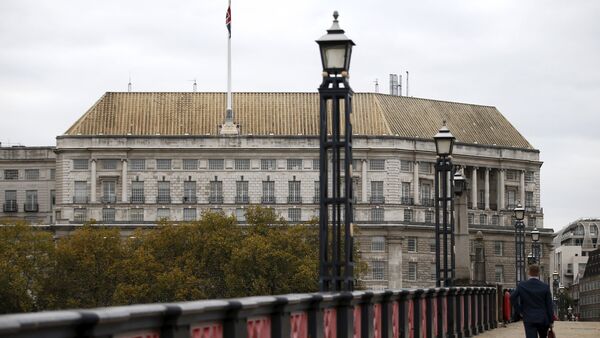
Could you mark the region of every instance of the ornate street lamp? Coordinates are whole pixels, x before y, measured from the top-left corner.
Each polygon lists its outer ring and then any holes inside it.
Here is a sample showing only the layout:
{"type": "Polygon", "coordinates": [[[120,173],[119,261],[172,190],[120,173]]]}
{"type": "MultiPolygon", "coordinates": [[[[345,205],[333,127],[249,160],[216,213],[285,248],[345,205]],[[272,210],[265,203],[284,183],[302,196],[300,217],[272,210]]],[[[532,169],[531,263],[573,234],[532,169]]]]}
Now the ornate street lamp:
{"type": "Polygon", "coordinates": [[[442,126],[434,138],[436,148],[437,158],[435,168],[436,172],[435,179],[435,222],[436,226],[435,230],[436,238],[436,287],[442,286],[447,287],[453,285],[455,277],[455,261],[454,246],[455,242],[453,216],[452,218],[453,203],[452,188],[453,180],[451,180],[453,168],[451,157],[455,138],[446,125],[446,121],[444,121],[442,126]],[[440,212],[442,218],[440,221],[440,212]],[[450,244],[447,242],[450,238],[450,244]]]}
{"type": "Polygon", "coordinates": [[[555,270],[553,273],[552,277],[553,279],[553,301],[555,314],[558,316],[557,300],[558,298],[557,297],[559,285],[559,273],[555,270]]]}
{"type": "Polygon", "coordinates": [[[516,272],[516,284],[526,279],[525,270],[525,227],[523,222],[525,209],[523,207],[519,202],[514,209],[515,225],[515,247],[516,251],[515,254],[516,266],[515,264],[516,272]]]}
{"type": "Polygon", "coordinates": [[[541,260],[540,253],[540,231],[536,228],[538,227],[533,227],[535,228],[531,231],[532,249],[533,256],[536,263],[536,264],[540,264],[540,258],[541,260]]]}
{"type": "Polygon", "coordinates": [[[346,37],[338,22],[338,12],[335,10],[333,24],[326,34],[316,41],[319,45],[324,78],[319,88],[320,100],[320,197],[320,221],[319,225],[320,259],[319,279],[320,291],[352,291],[354,283],[353,236],[353,215],[352,168],[352,132],[351,117],[353,92],[348,83],[348,77],[353,41],[346,37]],[[331,181],[331,191],[327,183],[331,181]],[[342,185],[342,177],[346,178],[342,185]],[[343,113],[340,109],[343,104],[343,113]]]}

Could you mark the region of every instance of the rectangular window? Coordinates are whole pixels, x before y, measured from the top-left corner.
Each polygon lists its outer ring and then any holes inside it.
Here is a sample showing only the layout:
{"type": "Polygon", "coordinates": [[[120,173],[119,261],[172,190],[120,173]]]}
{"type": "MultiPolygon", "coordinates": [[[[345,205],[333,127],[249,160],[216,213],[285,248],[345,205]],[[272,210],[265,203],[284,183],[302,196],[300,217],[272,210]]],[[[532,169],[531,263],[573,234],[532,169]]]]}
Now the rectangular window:
{"type": "Polygon", "coordinates": [[[261,170],[266,171],[271,171],[276,170],[276,160],[274,159],[261,159],[261,170]]]}
{"type": "Polygon", "coordinates": [[[197,213],[196,208],[184,208],[183,211],[183,220],[186,221],[195,221],[197,217],[197,213]]]}
{"type": "Polygon", "coordinates": [[[491,225],[499,225],[499,216],[497,215],[492,215],[491,221],[491,225]]]}
{"type": "Polygon", "coordinates": [[[76,170],[87,170],[88,168],[89,160],[87,159],[73,159],[73,169],[76,170]]]}
{"type": "Polygon", "coordinates": [[[159,181],[157,185],[158,185],[158,188],[157,203],[169,203],[171,202],[170,193],[170,182],[168,181],[159,181]]]}
{"type": "Polygon", "coordinates": [[[235,170],[249,170],[250,168],[250,160],[248,159],[235,159],[234,162],[234,166],[235,170]]]}
{"type": "Polygon", "coordinates": [[[144,220],[144,209],[139,208],[129,209],[129,220],[132,222],[143,222],[144,220]]]}
{"type": "Polygon", "coordinates": [[[313,170],[320,170],[320,159],[313,159],[312,164],[313,162],[313,170]]]}
{"type": "Polygon", "coordinates": [[[26,199],[25,204],[24,211],[29,212],[36,212],[39,210],[38,205],[38,191],[36,190],[27,190],[26,193],[26,199]]]}
{"type": "Polygon", "coordinates": [[[56,173],[56,169],[50,169],[50,179],[53,180],[55,179],[56,173]]]}
{"type": "Polygon", "coordinates": [[[137,171],[144,170],[146,169],[146,165],[145,159],[130,159],[129,162],[129,170],[132,171],[137,171]]]}
{"type": "Polygon", "coordinates": [[[372,276],[373,280],[384,280],[385,276],[385,262],[383,261],[372,261],[372,276]]]}
{"type": "Polygon", "coordinates": [[[436,271],[437,271],[435,263],[431,263],[430,268],[431,280],[436,280],[437,276],[436,271]]]}
{"type": "Polygon", "coordinates": [[[383,222],[384,220],[384,208],[372,208],[370,212],[370,220],[373,222],[383,222]]]}
{"type": "Polygon", "coordinates": [[[223,198],[222,181],[216,181],[216,180],[210,182],[209,202],[214,204],[217,203],[223,203],[223,198]]]}
{"type": "Polygon", "coordinates": [[[171,168],[171,159],[157,159],[156,162],[156,166],[158,170],[170,170],[171,168]]]}
{"type": "Polygon", "coordinates": [[[288,211],[288,217],[289,221],[294,222],[300,222],[301,220],[301,208],[289,208],[288,211]]]}
{"type": "Polygon", "coordinates": [[[115,159],[105,159],[100,161],[103,169],[108,170],[113,170],[117,169],[117,160],[115,159]]]}
{"type": "Polygon", "coordinates": [[[370,160],[369,161],[369,170],[376,171],[384,171],[385,169],[385,159],[372,159],[370,160]]]}
{"type": "Polygon", "coordinates": [[[315,204],[319,203],[320,199],[320,181],[314,181],[314,194],[313,201],[315,204]]]}
{"type": "Polygon", "coordinates": [[[516,206],[516,195],[517,195],[515,190],[507,190],[506,193],[507,209],[510,210],[514,209],[516,206]]]}
{"type": "Polygon", "coordinates": [[[417,237],[408,237],[407,240],[407,244],[408,252],[417,252],[417,245],[418,241],[417,237]]]}
{"type": "Polygon", "coordinates": [[[430,241],[430,253],[435,253],[436,251],[436,242],[435,238],[432,238],[430,241]]]}
{"type": "Polygon", "coordinates": [[[384,186],[383,181],[371,181],[371,203],[384,203],[384,193],[383,188],[384,186]]]}
{"type": "Polygon", "coordinates": [[[417,262],[409,262],[408,264],[409,268],[408,275],[408,280],[411,281],[416,281],[417,279],[417,262]]]}
{"type": "Polygon", "coordinates": [[[506,170],[506,179],[509,180],[514,181],[518,179],[517,171],[515,170],[506,170]]]}
{"type": "Polygon", "coordinates": [[[498,283],[503,283],[504,281],[504,267],[501,265],[496,265],[495,268],[495,282],[498,283]]]}
{"type": "Polygon", "coordinates": [[[56,203],[56,194],[55,190],[50,190],[50,203],[53,207],[56,203]]]}
{"type": "Polygon", "coordinates": [[[401,185],[401,203],[405,205],[412,205],[411,188],[411,183],[409,182],[402,182],[401,185]]]}
{"type": "Polygon", "coordinates": [[[473,213],[469,213],[468,216],[468,224],[470,225],[474,224],[474,215],[473,213]]]}
{"type": "Polygon", "coordinates": [[[422,185],[421,183],[420,191],[421,203],[423,206],[430,207],[434,206],[434,201],[432,197],[431,190],[431,184],[427,183],[423,183],[422,185]]]}
{"type": "Polygon", "coordinates": [[[478,224],[483,225],[487,225],[487,215],[485,214],[480,214],[479,221],[481,222],[478,224]]]}
{"type": "Polygon", "coordinates": [[[371,242],[371,251],[376,252],[384,252],[385,250],[385,238],[381,236],[375,236],[377,237],[372,237],[371,242]]]}
{"type": "Polygon", "coordinates": [[[434,212],[429,210],[426,210],[425,213],[425,223],[430,223],[431,225],[434,221],[434,212]]]}
{"type": "Polygon", "coordinates": [[[25,169],[25,180],[39,180],[40,175],[39,174],[39,169],[25,169]]]}
{"type": "Polygon", "coordinates": [[[275,182],[273,181],[263,181],[262,184],[262,203],[275,203],[275,182]]]}
{"type": "Polygon", "coordinates": [[[534,172],[532,171],[526,171],[525,174],[525,182],[530,183],[530,182],[534,182],[534,172]]]}
{"type": "Polygon", "coordinates": [[[404,212],[404,221],[407,222],[412,222],[413,218],[413,210],[411,209],[405,209],[404,212]]]}
{"type": "Polygon", "coordinates": [[[531,227],[535,227],[536,225],[536,218],[534,217],[528,217],[528,226],[531,227]]]}
{"type": "Polygon", "coordinates": [[[525,207],[529,209],[535,208],[534,207],[534,193],[531,191],[526,191],[525,194],[525,207]]]}
{"type": "Polygon", "coordinates": [[[132,185],[131,203],[145,203],[144,190],[144,182],[142,181],[134,181],[133,180],[132,185]]]}
{"type": "Polygon", "coordinates": [[[209,170],[223,170],[224,168],[224,160],[222,159],[209,159],[208,162],[208,166],[209,170]]]}
{"type": "Polygon", "coordinates": [[[289,192],[288,199],[288,203],[302,203],[301,194],[301,182],[299,181],[289,181],[288,184],[289,192]]]}
{"type": "Polygon", "coordinates": [[[432,163],[428,162],[420,162],[419,165],[419,174],[425,174],[425,175],[433,173],[432,172],[432,163]]]}
{"type": "Polygon", "coordinates": [[[102,202],[105,203],[116,203],[116,181],[103,181],[102,184],[103,193],[102,198],[102,202]]]}
{"type": "Polygon", "coordinates": [[[236,203],[249,203],[248,188],[249,186],[248,181],[236,181],[236,203]]]}
{"type": "Polygon", "coordinates": [[[5,169],[4,172],[4,179],[7,180],[18,180],[18,170],[16,169],[5,169]]]}
{"type": "Polygon", "coordinates": [[[183,202],[186,203],[197,203],[196,192],[196,182],[194,181],[184,181],[184,191],[183,202]]]}
{"type": "Polygon", "coordinates": [[[287,170],[302,170],[302,159],[288,159],[287,162],[287,170]]]}
{"type": "Polygon", "coordinates": [[[413,163],[412,161],[402,160],[400,162],[400,171],[407,172],[412,172],[413,170],[413,163]]]}
{"type": "Polygon", "coordinates": [[[88,220],[87,215],[87,210],[84,208],[75,208],[74,211],[73,218],[74,222],[78,222],[83,223],[87,221],[88,220]]]}
{"type": "Polygon", "coordinates": [[[74,184],[74,191],[73,202],[76,203],[88,203],[88,185],[86,181],[75,181],[74,184]]]}
{"type": "Polygon", "coordinates": [[[115,217],[116,211],[114,208],[103,208],[102,211],[102,218],[103,222],[113,222],[115,221],[115,217]]]}
{"type": "Polygon", "coordinates": [[[183,159],[183,166],[182,164],[183,170],[197,170],[198,168],[198,160],[196,159],[183,159]]]}
{"type": "Polygon", "coordinates": [[[501,241],[494,241],[494,252],[496,256],[503,256],[503,242],[501,241]]]}
{"type": "Polygon", "coordinates": [[[170,218],[170,209],[168,208],[158,208],[157,211],[157,221],[165,220],[169,220],[170,218]]]}

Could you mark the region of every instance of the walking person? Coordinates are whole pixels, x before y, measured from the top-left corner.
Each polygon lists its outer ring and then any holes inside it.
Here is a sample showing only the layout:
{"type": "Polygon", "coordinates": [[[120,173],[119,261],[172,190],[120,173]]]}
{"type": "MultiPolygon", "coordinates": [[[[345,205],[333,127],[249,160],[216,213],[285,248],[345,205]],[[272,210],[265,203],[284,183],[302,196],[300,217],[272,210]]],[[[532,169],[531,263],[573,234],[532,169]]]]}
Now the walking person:
{"type": "Polygon", "coordinates": [[[515,290],[511,294],[510,299],[516,310],[523,320],[526,338],[542,338],[546,338],[548,333],[549,328],[553,325],[553,312],[552,297],[549,285],[541,281],[539,277],[540,269],[538,265],[533,264],[528,267],[528,280],[520,282],[515,290]]]}

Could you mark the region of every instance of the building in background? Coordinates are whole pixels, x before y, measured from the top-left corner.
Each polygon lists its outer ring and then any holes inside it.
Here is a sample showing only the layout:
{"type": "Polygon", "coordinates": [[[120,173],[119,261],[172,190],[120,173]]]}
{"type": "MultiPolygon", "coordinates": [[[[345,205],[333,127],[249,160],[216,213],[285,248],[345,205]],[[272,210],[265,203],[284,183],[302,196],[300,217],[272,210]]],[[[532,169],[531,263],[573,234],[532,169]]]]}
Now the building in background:
{"type": "Polygon", "coordinates": [[[583,276],[579,281],[579,310],[580,320],[589,321],[600,321],[600,249],[595,250],[590,252],[588,263],[583,276]]]}

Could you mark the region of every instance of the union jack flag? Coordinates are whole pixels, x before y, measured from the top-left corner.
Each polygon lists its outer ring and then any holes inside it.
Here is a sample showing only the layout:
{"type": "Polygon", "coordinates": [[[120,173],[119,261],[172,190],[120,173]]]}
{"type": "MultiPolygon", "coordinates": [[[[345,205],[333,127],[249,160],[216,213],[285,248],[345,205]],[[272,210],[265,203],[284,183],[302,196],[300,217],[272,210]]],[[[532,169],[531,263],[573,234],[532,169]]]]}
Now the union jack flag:
{"type": "Polygon", "coordinates": [[[231,13],[230,4],[229,6],[226,13],[226,24],[229,34],[229,38],[231,38],[231,13]]]}

